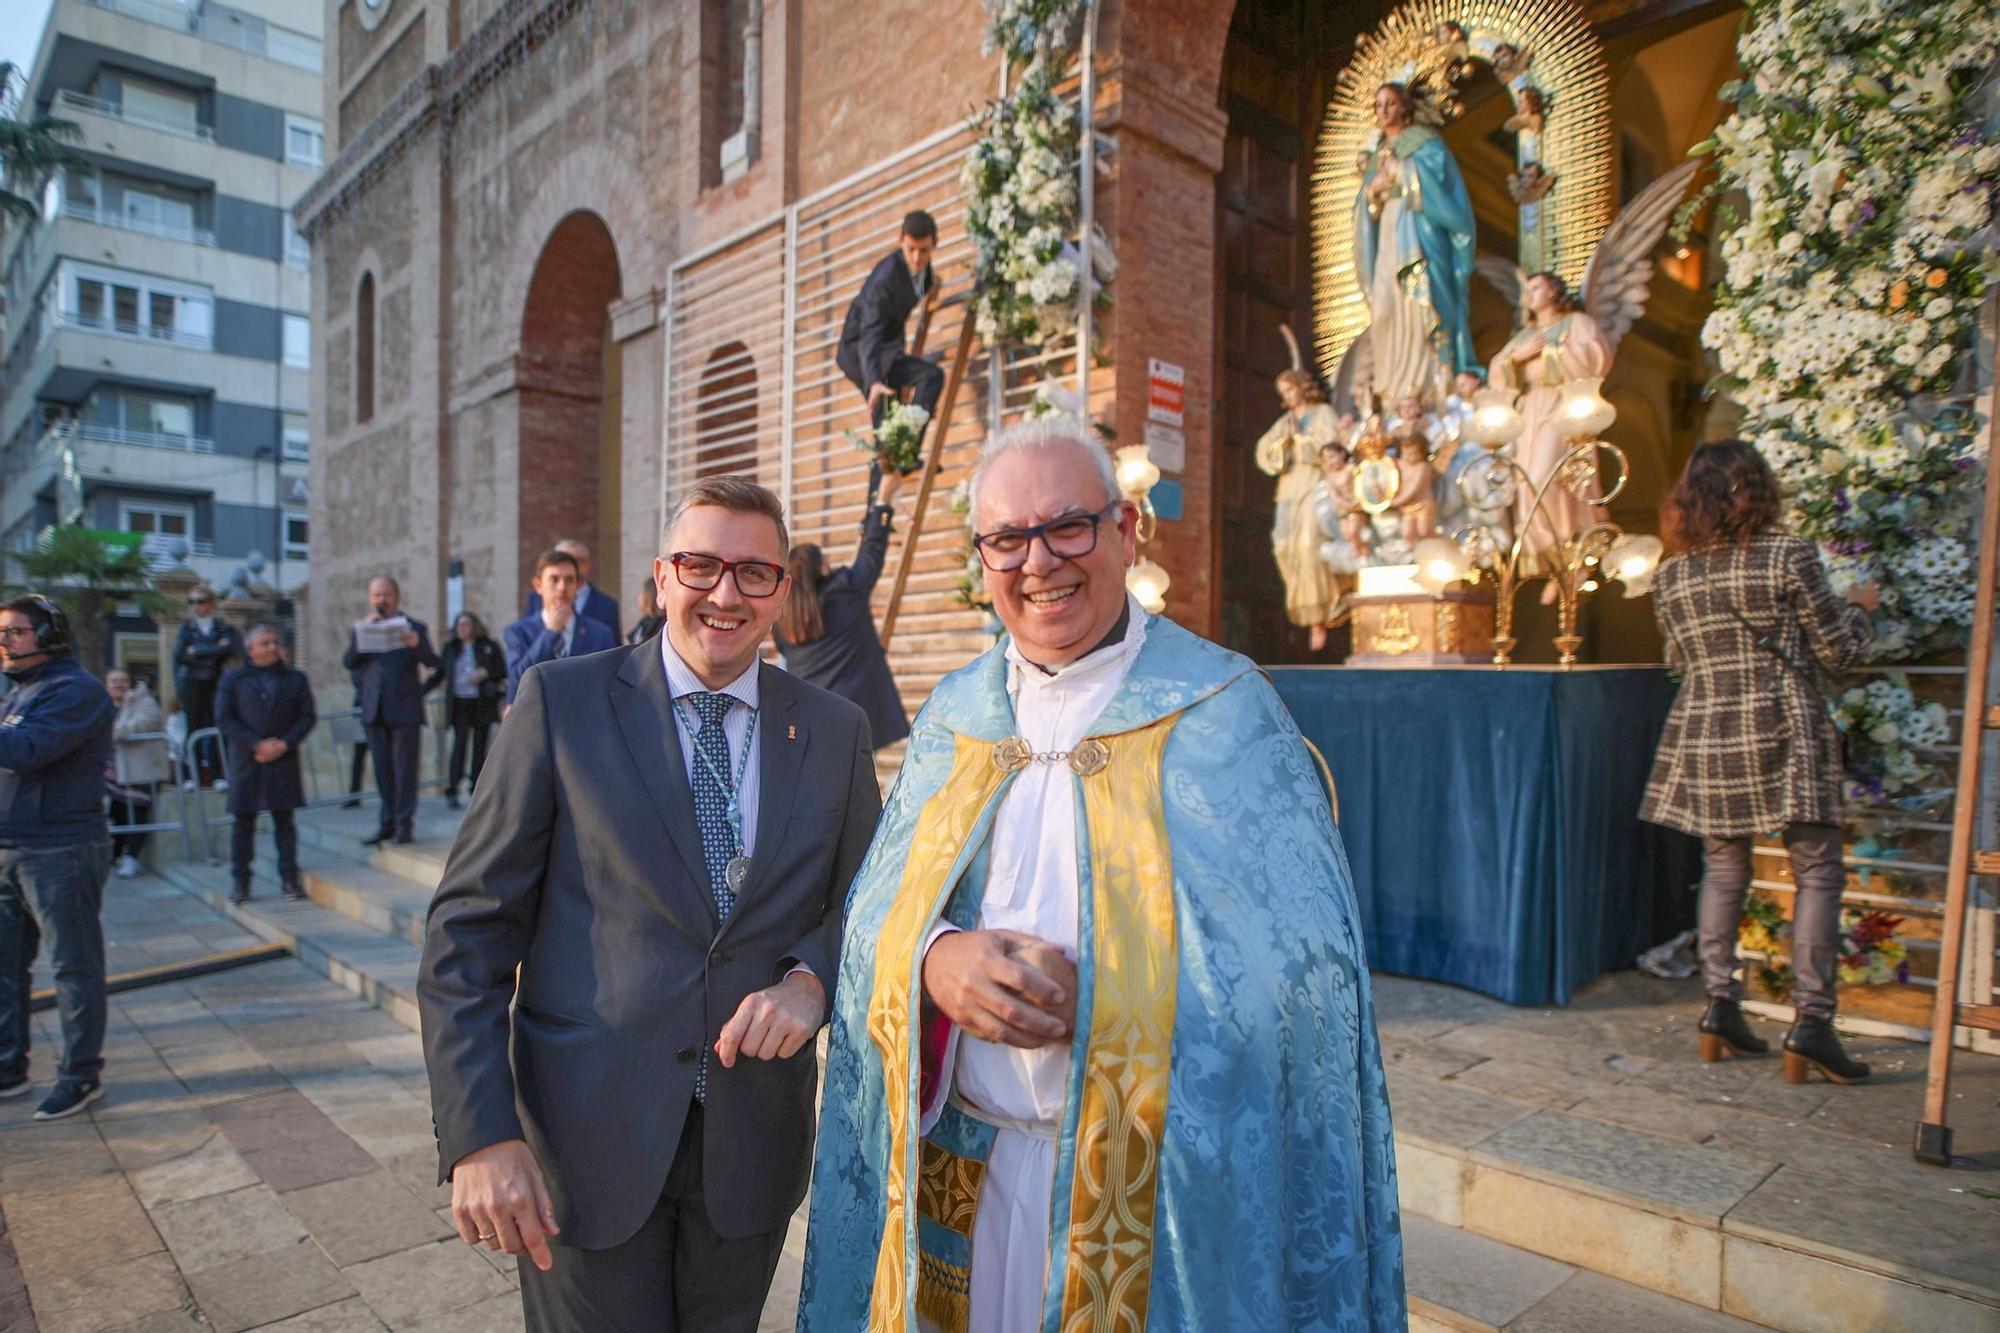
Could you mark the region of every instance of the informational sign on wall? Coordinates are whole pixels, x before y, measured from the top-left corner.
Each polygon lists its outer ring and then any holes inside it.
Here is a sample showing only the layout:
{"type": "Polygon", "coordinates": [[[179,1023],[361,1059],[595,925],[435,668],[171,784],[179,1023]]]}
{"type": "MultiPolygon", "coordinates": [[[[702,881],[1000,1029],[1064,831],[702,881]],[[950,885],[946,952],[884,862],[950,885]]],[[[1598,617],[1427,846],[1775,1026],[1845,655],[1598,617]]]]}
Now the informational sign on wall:
{"type": "Polygon", "coordinates": [[[1149,357],[1149,394],[1148,421],[1175,428],[1184,427],[1185,371],[1181,366],[1149,357]]]}

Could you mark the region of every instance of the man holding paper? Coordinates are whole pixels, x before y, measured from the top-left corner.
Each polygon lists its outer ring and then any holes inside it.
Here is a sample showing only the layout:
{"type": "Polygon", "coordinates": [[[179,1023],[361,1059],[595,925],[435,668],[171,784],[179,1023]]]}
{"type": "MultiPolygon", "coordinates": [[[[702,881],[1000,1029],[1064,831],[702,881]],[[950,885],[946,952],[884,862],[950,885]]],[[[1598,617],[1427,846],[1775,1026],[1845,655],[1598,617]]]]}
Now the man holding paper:
{"type": "Polygon", "coordinates": [[[368,589],[372,615],[354,624],[343,664],[358,674],[360,717],[367,733],[380,798],[378,831],[368,845],[391,841],[406,844],[414,841],[414,821],[423,718],[423,672],[441,665],[422,622],[401,613],[399,583],[387,575],[372,578],[368,589]]]}

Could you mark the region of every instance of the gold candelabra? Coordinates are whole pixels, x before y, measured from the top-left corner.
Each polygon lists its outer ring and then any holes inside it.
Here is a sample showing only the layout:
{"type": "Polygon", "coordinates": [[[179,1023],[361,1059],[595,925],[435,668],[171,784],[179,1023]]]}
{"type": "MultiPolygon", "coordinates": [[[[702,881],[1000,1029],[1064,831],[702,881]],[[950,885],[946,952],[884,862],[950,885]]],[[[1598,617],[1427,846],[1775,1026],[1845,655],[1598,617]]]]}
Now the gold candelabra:
{"type": "Polygon", "coordinates": [[[1557,592],[1558,630],[1554,640],[1563,669],[1573,666],[1583,641],[1576,625],[1581,598],[1607,580],[1620,580],[1629,598],[1646,592],[1663,548],[1657,537],[1628,534],[1606,519],[1573,533],[1564,533],[1544,506],[1559,485],[1592,508],[1607,505],[1623,491],[1629,478],[1629,461],[1621,448],[1600,438],[1616,418],[1616,410],[1601,394],[1602,378],[1583,378],[1564,385],[1555,416],[1556,429],[1568,445],[1556,467],[1538,483],[1517,461],[1498,452],[1519,437],[1524,425],[1511,388],[1489,388],[1476,395],[1474,413],[1463,429],[1466,437],[1487,450],[1488,457],[1458,478],[1461,490],[1479,509],[1510,502],[1524,485],[1533,495],[1508,550],[1501,552],[1483,526],[1469,526],[1456,538],[1434,537],[1417,544],[1418,578],[1434,593],[1455,582],[1491,576],[1496,592],[1493,665],[1507,667],[1518,642],[1513,633],[1514,599],[1522,584],[1546,578],[1557,592]],[[1603,488],[1602,454],[1616,461],[1616,484],[1603,488]],[[1539,519],[1551,538],[1546,546],[1534,550],[1529,539],[1539,519]]]}

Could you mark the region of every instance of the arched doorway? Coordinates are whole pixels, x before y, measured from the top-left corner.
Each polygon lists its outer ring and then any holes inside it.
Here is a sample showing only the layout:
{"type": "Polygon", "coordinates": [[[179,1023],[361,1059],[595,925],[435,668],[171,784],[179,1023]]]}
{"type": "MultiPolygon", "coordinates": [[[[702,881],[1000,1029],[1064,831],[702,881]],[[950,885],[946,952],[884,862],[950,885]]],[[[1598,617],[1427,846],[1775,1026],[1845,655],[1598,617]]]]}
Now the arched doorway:
{"type": "Polygon", "coordinates": [[[540,551],[562,538],[581,538],[591,546],[595,563],[592,583],[611,590],[619,587],[620,473],[619,346],[609,335],[610,309],[621,297],[621,272],[615,244],[601,216],[579,210],[562,218],[544,243],[531,278],[523,311],[517,377],[519,408],[519,470],[517,581],[525,589],[540,551]]]}
{"type": "Polygon", "coordinates": [[[753,354],[743,342],[733,341],[717,347],[705,361],[698,385],[690,479],[733,473],[755,474],[757,467],[757,378],[753,354]]]}

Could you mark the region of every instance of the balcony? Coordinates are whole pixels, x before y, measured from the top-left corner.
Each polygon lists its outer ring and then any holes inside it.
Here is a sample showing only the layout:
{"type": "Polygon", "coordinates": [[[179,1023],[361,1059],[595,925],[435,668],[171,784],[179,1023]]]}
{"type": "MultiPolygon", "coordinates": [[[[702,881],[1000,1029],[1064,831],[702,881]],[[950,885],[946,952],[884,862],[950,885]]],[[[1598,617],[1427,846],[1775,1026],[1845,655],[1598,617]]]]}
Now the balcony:
{"type": "Polygon", "coordinates": [[[18,536],[24,523],[31,537],[36,499],[54,485],[59,496],[67,492],[80,506],[85,486],[109,480],[128,485],[186,486],[181,477],[186,465],[170,456],[174,454],[216,454],[215,441],[206,437],[166,434],[58,421],[33,438],[20,438],[0,453],[0,468],[4,469],[8,484],[0,493],[0,531],[18,536]]]}
{"type": "Polygon", "coordinates": [[[198,436],[127,430],[121,428],[92,425],[84,425],[77,428],[76,437],[82,440],[199,454],[212,454],[217,451],[213,439],[198,436]]]}
{"type": "MultiPolygon", "coordinates": [[[[88,96],[71,89],[61,89],[55,99],[58,114],[64,109],[106,116],[139,126],[210,144],[215,142],[213,128],[197,124],[177,123],[136,113],[128,113],[122,104],[88,96]]],[[[120,0],[120,4],[135,3],[139,0],[120,0]]]]}
{"type": "Polygon", "coordinates": [[[201,3],[178,4],[152,0],[84,0],[92,6],[180,32],[315,73],[323,72],[323,43],[310,35],[268,24],[258,27],[245,23],[234,15],[209,13],[201,3]]]}
{"type": "Polygon", "coordinates": [[[72,328],[121,337],[169,344],[201,350],[211,350],[213,342],[210,334],[101,317],[75,311],[59,309],[51,313],[51,322],[54,328],[72,328]]]}
{"type": "Polygon", "coordinates": [[[199,228],[186,228],[127,216],[91,205],[65,201],[57,214],[59,218],[86,222],[140,234],[212,248],[218,245],[213,231],[199,228]]]}

